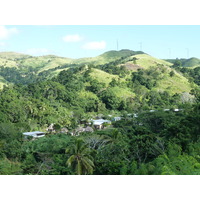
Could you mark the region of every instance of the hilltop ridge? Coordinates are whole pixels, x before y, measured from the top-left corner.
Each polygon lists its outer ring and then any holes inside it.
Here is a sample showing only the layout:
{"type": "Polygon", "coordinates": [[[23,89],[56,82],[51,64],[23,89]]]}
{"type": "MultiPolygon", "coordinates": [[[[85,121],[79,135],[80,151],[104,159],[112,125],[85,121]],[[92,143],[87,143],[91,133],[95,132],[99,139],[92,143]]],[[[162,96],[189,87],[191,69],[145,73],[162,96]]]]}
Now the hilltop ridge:
{"type": "MultiPolygon", "coordinates": [[[[190,84],[187,79],[180,74],[170,68],[174,64],[165,60],[158,59],[149,55],[144,52],[140,51],[136,51],[125,49],[123,49],[118,51],[112,50],[104,53],[98,56],[94,57],[75,59],[65,57],[61,57],[53,55],[37,56],[32,56],[24,54],[12,52],[0,52],[0,77],[1,75],[0,83],[1,89],[4,85],[8,85],[18,83],[26,84],[33,83],[39,81],[50,79],[57,76],[61,71],[67,70],[71,68],[75,68],[82,65],[91,65],[93,70],[92,69],[91,77],[107,85],[111,82],[114,77],[119,79],[120,77],[121,82],[126,82],[126,79],[131,77],[128,75],[124,76],[119,74],[118,70],[119,71],[123,68],[131,72],[135,72],[139,69],[144,70],[150,70],[153,66],[155,69],[153,70],[164,70],[163,74],[162,79],[158,80],[157,85],[153,87],[160,91],[167,91],[173,93],[189,92],[191,88],[190,84]],[[169,76],[170,71],[174,71],[174,76],[169,76]],[[159,65],[159,69],[157,68],[159,65]]],[[[117,89],[118,93],[123,92],[122,88],[121,90],[117,89]]],[[[127,90],[128,89],[124,89],[125,94],[127,90]]]]}

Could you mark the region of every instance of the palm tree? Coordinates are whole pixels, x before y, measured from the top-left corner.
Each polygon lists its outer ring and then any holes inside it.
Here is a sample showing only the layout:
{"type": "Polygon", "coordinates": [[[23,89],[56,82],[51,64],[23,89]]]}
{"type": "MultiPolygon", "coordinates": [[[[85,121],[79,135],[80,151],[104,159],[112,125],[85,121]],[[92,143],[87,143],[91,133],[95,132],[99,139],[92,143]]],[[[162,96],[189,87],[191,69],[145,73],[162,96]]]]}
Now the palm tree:
{"type": "Polygon", "coordinates": [[[84,141],[80,139],[76,139],[74,144],[68,148],[66,149],[66,153],[69,153],[70,155],[69,159],[67,161],[67,165],[72,168],[75,169],[76,174],[80,175],[84,174],[84,175],[88,174],[92,174],[93,172],[94,167],[93,158],[91,155],[92,151],[91,149],[87,147],[87,146],[84,142],[84,141]]]}

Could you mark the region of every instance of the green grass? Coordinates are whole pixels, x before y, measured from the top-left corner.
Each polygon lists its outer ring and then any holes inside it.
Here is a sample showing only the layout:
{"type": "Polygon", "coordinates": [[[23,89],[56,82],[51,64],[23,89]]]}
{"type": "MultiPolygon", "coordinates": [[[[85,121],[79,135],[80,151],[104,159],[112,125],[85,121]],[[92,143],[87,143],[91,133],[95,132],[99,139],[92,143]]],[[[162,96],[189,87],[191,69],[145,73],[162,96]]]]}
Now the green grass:
{"type": "Polygon", "coordinates": [[[117,86],[112,88],[111,89],[118,98],[125,99],[130,97],[134,98],[132,97],[135,97],[135,94],[128,89],[130,88],[122,88],[117,86]]]}
{"type": "MultiPolygon", "coordinates": [[[[182,58],[177,60],[181,62],[181,67],[195,68],[196,67],[200,66],[200,59],[194,57],[187,59],[182,58]]],[[[173,63],[175,63],[176,59],[166,59],[166,61],[173,63]]]]}
{"type": "Polygon", "coordinates": [[[190,92],[191,88],[192,89],[190,84],[188,80],[187,79],[176,72],[175,71],[175,75],[172,77],[170,77],[169,73],[166,73],[163,77],[163,79],[158,81],[158,86],[154,88],[159,91],[167,91],[171,94],[187,92],[190,92]]]}
{"type": "Polygon", "coordinates": [[[83,90],[79,92],[78,95],[80,98],[89,99],[98,99],[97,95],[89,91],[87,91],[83,90]]]}
{"type": "Polygon", "coordinates": [[[73,59],[65,58],[58,57],[56,58],[50,59],[46,58],[48,59],[46,64],[43,68],[38,71],[38,73],[42,72],[43,71],[55,68],[59,66],[61,66],[65,64],[69,64],[73,62],[73,59]]]}
{"type": "Polygon", "coordinates": [[[22,61],[21,62],[20,64],[27,67],[39,68],[40,69],[39,72],[43,72],[42,71],[54,68],[64,64],[70,63],[71,60],[66,58],[54,57],[53,58],[48,56],[39,56],[41,57],[36,57],[28,58],[22,61]]]}
{"type": "Polygon", "coordinates": [[[105,83],[106,85],[107,87],[108,85],[112,80],[113,78],[117,79],[120,77],[117,75],[113,75],[98,69],[94,69],[93,67],[91,74],[90,72],[90,76],[97,80],[98,81],[102,83],[105,83]]]}
{"type": "Polygon", "coordinates": [[[147,69],[152,66],[157,66],[159,64],[166,66],[170,66],[173,64],[166,61],[152,57],[152,56],[145,54],[138,54],[140,55],[131,56],[137,58],[138,60],[137,59],[136,64],[142,67],[143,68],[147,69]]]}
{"type": "Polygon", "coordinates": [[[196,58],[193,57],[193,58],[188,59],[183,62],[182,65],[184,67],[193,67],[194,68],[200,66],[200,59],[196,58]]]}
{"type": "Polygon", "coordinates": [[[9,60],[23,59],[30,57],[32,57],[30,55],[22,54],[23,53],[11,52],[0,52],[0,58],[11,59],[9,60]]]}
{"type": "Polygon", "coordinates": [[[9,60],[5,58],[0,58],[0,66],[8,67],[12,67],[10,68],[14,67],[18,68],[18,66],[17,62],[13,60],[9,60]]]}
{"type": "MultiPolygon", "coordinates": [[[[143,54],[143,52],[136,52],[128,50],[122,50],[120,51],[110,51],[95,57],[89,58],[73,59],[55,56],[52,55],[35,57],[23,54],[12,52],[0,52],[0,66],[10,67],[14,67],[18,68],[21,66],[23,70],[23,68],[30,67],[37,68],[38,72],[39,73],[46,70],[53,69],[59,66],[66,64],[71,64],[75,63],[79,64],[83,63],[104,64],[115,60],[120,58],[129,56],[127,60],[134,58],[133,57],[137,58],[136,64],[145,69],[149,69],[152,66],[156,66],[159,64],[166,68],[166,72],[163,75],[163,79],[158,81],[158,86],[154,89],[162,91],[167,89],[171,94],[185,92],[190,92],[191,88],[190,84],[186,78],[176,72],[175,71],[175,76],[171,77],[168,75],[171,70],[170,66],[173,64],[164,60],[158,59],[146,54],[143,54]]],[[[107,87],[113,78],[121,81],[121,82],[125,81],[125,78],[119,78],[119,76],[110,74],[98,69],[93,68],[90,76],[97,80],[101,83],[105,83],[107,87]]],[[[128,88],[115,87],[113,90],[115,94],[119,97],[123,96],[126,97],[134,95],[128,88]]],[[[63,69],[56,69],[50,72],[49,77],[55,76],[60,72],[69,68],[65,68],[63,69]]],[[[8,84],[3,77],[0,77],[0,88],[8,84]]],[[[189,59],[191,66],[199,62],[199,59],[195,58],[189,59]]],[[[126,62],[133,64],[133,61],[126,62]]]]}
{"type": "Polygon", "coordinates": [[[115,51],[114,50],[106,52],[98,56],[94,57],[82,58],[75,60],[74,61],[74,62],[79,64],[84,63],[91,63],[95,65],[101,64],[105,64],[119,59],[123,57],[131,56],[132,55],[142,53],[144,52],[136,51],[127,50],[123,49],[125,50],[115,51]]]}

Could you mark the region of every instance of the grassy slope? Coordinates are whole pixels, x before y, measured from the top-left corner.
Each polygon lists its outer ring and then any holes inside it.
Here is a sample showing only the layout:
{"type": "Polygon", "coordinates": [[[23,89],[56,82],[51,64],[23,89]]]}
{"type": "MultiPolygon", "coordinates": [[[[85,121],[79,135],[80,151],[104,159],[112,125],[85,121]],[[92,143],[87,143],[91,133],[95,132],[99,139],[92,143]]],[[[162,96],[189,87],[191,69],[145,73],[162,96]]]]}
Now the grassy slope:
{"type": "Polygon", "coordinates": [[[47,62],[47,63],[41,70],[40,69],[38,73],[42,71],[44,71],[50,69],[57,68],[55,67],[61,66],[65,64],[69,64],[74,62],[74,59],[61,57],[51,56],[42,56],[44,57],[40,57],[46,60],[47,62]]]}
{"type": "Polygon", "coordinates": [[[173,64],[166,61],[152,57],[152,56],[146,54],[142,54],[138,55],[132,56],[137,58],[136,64],[140,66],[145,69],[147,69],[153,66],[157,66],[158,64],[163,65],[164,68],[165,66],[166,71],[163,75],[162,79],[158,81],[158,86],[154,89],[158,91],[163,91],[165,90],[171,93],[172,94],[185,92],[189,92],[191,89],[191,88],[190,84],[186,78],[179,74],[175,71],[174,70],[175,74],[172,78],[169,74],[171,70],[172,71],[173,70],[169,67],[173,64]]]}
{"type": "Polygon", "coordinates": [[[90,72],[90,76],[91,76],[95,79],[102,83],[105,83],[106,85],[107,87],[108,85],[112,80],[113,78],[117,79],[120,77],[117,75],[113,75],[98,69],[94,69],[93,67],[91,74],[90,72]]]}
{"type": "Polygon", "coordinates": [[[67,64],[72,62],[72,59],[58,57],[52,56],[39,56],[41,57],[36,57],[28,58],[22,61],[21,62],[22,65],[28,67],[39,68],[39,69],[38,73],[49,69],[55,68],[64,64],[67,64]]]}
{"type": "Polygon", "coordinates": [[[0,52],[0,66],[10,67],[14,67],[18,68],[19,66],[22,68],[31,67],[40,69],[38,73],[43,71],[46,70],[58,67],[59,66],[66,64],[71,63],[75,60],[74,59],[61,57],[56,56],[52,55],[42,56],[35,57],[28,55],[12,52],[0,52]]]}
{"type": "Polygon", "coordinates": [[[7,67],[17,67],[19,66],[23,68],[30,67],[37,68],[39,69],[38,73],[39,73],[46,70],[55,68],[62,65],[71,63],[80,64],[91,63],[96,65],[99,64],[103,64],[111,62],[121,58],[121,57],[130,56],[134,54],[140,53],[144,53],[142,52],[137,52],[129,50],[123,50],[119,51],[109,51],[104,53],[104,54],[94,57],[88,58],[74,59],[62,57],[55,56],[53,55],[41,56],[35,57],[28,55],[12,52],[0,52],[0,65],[7,67]]]}
{"type": "Polygon", "coordinates": [[[193,57],[193,58],[188,59],[183,62],[182,65],[184,67],[194,67],[192,68],[200,66],[200,59],[196,58],[193,57]]]}
{"type": "Polygon", "coordinates": [[[9,60],[5,58],[1,58],[0,56],[0,66],[9,67],[14,67],[18,68],[18,63],[17,62],[13,60],[9,60]]]}
{"type": "MultiPolygon", "coordinates": [[[[178,60],[182,62],[181,63],[182,67],[186,67],[193,68],[200,66],[200,59],[193,57],[192,58],[186,59],[180,59],[178,60]]],[[[175,59],[166,59],[166,61],[173,63],[177,60],[175,59]]]]}
{"type": "Polygon", "coordinates": [[[173,64],[166,61],[152,57],[152,56],[145,54],[138,54],[140,55],[131,56],[137,58],[136,64],[142,67],[143,68],[147,69],[152,66],[157,66],[155,65],[160,64],[166,66],[170,66],[173,64]]]}
{"type": "Polygon", "coordinates": [[[84,58],[78,59],[73,62],[78,63],[91,63],[96,65],[99,64],[104,64],[120,59],[121,57],[125,57],[137,54],[141,54],[144,52],[138,51],[133,51],[124,49],[119,51],[114,51],[114,50],[106,52],[98,56],[94,57],[84,58]]]}
{"type": "MultiPolygon", "coordinates": [[[[126,81],[122,78],[118,78],[120,77],[117,75],[113,75],[98,69],[94,69],[93,67],[91,74],[90,72],[90,76],[91,76],[95,79],[102,83],[105,83],[107,88],[110,82],[111,82],[113,78],[119,80],[121,81],[119,82],[123,82],[126,81]]],[[[118,98],[122,98],[122,99],[124,98],[133,97],[136,95],[132,92],[131,92],[129,88],[123,88],[116,86],[111,89],[118,98]]]]}
{"type": "Polygon", "coordinates": [[[111,89],[118,98],[125,99],[129,97],[133,97],[131,98],[135,97],[135,93],[132,92],[128,89],[130,88],[125,88],[117,87],[118,86],[114,87],[111,89]]]}
{"type": "MultiPolygon", "coordinates": [[[[123,50],[119,51],[110,51],[103,54],[99,56],[91,58],[73,59],[54,56],[49,55],[45,56],[34,57],[22,54],[11,52],[6,52],[0,53],[0,64],[9,67],[18,67],[18,66],[38,68],[38,73],[50,69],[52,69],[64,64],[75,63],[89,63],[91,62],[97,64],[104,64],[115,60],[125,56],[130,56],[129,58],[137,57],[136,64],[145,69],[147,69],[152,66],[157,66],[155,65],[160,64],[166,67],[168,71],[161,81],[160,80],[157,88],[154,89],[159,90],[167,90],[172,93],[188,91],[191,89],[187,79],[177,73],[176,72],[174,77],[170,77],[168,73],[172,70],[168,67],[172,65],[172,63],[152,57],[142,52],[136,52],[128,50],[123,50]]],[[[110,74],[98,69],[93,69],[91,76],[101,82],[106,84],[106,87],[111,82],[113,78],[119,79],[119,76],[110,74]]],[[[132,95],[134,94],[127,89],[115,88],[115,92],[117,96],[120,96],[122,92],[126,95],[132,95]]],[[[58,69],[53,71],[51,76],[58,74],[61,71],[67,69],[58,69]]],[[[1,76],[0,81],[0,87],[5,84],[7,84],[5,80],[1,76]]],[[[124,81],[124,78],[119,80],[124,81]]]]}
{"type": "Polygon", "coordinates": [[[163,91],[165,90],[172,94],[178,93],[189,92],[191,90],[191,86],[187,79],[176,72],[175,71],[175,75],[172,77],[170,77],[169,73],[166,73],[163,77],[163,79],[158,82],[158,86],[155,89],[159,91],[163,91]]]}
{"type": "Polygon", "coordinates": [[[30,55],[22,54],[23,53],[11,52],[0,52],[0,58],[11,59],[9,60],[23,59],[30,57],[32,57],[30,55]]]}

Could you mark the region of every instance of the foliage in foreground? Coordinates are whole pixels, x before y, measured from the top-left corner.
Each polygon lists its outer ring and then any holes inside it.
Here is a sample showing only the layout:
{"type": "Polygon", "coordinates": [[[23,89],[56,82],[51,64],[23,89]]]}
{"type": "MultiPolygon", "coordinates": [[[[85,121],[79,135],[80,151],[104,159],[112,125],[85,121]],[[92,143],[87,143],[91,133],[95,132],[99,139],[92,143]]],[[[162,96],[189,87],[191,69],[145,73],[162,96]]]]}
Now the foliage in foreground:
{"type": "Polygon", "coordinates": [[[97,131],[93,133],[83,133],[79,136],[74,136],[63,134],[50,135],[36,140],[25,141],[17,134],[20,129],[19,124],[17,128],[12,124],[1,123],[0,136],[0,174],[38,174],[51,175],[55,174],[62,175],[85,174],[108,175],[122,174],[126,175],[175,175],[188,174],[195,175],[200,174],[200,139],[199,125],[200,111],[197,105],[188,111],[184,111],[177,113],[160,111],[153,113],[142,113],[136,118],[124,119],[115,123],[114,128],[97,131]]]}

